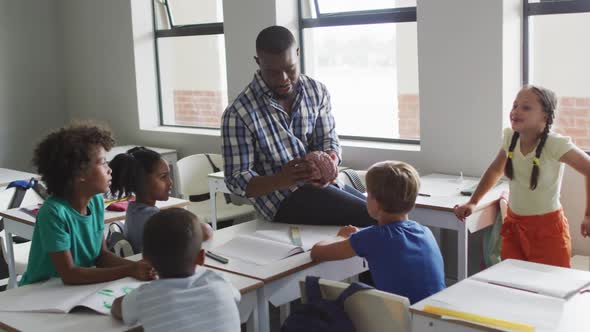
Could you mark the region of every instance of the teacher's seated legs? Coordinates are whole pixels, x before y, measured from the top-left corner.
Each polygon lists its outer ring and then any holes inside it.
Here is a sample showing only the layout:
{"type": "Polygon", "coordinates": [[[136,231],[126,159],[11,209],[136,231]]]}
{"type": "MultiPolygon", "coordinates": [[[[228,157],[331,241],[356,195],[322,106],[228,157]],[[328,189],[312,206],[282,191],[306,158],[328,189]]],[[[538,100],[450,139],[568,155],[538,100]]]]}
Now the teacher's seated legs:
{"type": "Polygon", "coordinates": [[[321,188],[311,185],[307,185],[300,188],[294,192],[282,202],[276,215],[273,221],[292,224],[327,225],[351,225],[364,227],[376,224],[376,221],[368,215],[366,204],[366,199],[363,194],[346,184],[342,190],[333,184],[325,188],[321,188]]]}

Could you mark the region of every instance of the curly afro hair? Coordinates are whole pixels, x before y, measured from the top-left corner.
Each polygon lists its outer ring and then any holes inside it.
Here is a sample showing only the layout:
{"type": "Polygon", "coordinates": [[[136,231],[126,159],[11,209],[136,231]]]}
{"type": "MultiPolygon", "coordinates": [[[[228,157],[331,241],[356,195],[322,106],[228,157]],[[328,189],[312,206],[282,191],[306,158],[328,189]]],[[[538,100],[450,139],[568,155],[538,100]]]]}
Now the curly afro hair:
{"type": "Polygon", "coordinates": [[[47,187],[49,194],[60,197],[64,197],[72,191],[74,180],[87,166],[91,159],[91,154],[95,146],[102,146],[107,152],[113,147],[115,142],[110,130],[104,127],[91,123],[75,123],[51,133],[43,140],[38,144],[34,152],[33,162],[47,187]]]}

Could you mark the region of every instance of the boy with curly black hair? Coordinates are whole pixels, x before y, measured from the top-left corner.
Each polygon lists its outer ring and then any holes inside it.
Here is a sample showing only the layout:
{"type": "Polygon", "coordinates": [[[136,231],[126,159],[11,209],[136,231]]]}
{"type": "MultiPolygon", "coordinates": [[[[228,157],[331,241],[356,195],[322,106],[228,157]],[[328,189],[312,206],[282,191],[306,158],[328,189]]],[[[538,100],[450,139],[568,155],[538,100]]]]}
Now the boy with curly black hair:
{"type": "Polygon", "coordinates": [[[106,152],[115,144],[110,131],[90,123],[83,123],[62,128],[48,135],[35,149],[33,161],[46,185],[50,196],[39,210],[36,220],[27,269],[20,282],[21,286],[59,276],[65,284],[89,284],[114,280],[129,276],[142,280],[153,279],[154,274],[152,267],[144,261],[132,262],[118,257],[108,251],[103,237],[104,223],[104,204],[102,194],[108,191],[111,178],[111,172],[106,159],[106,152]]]}

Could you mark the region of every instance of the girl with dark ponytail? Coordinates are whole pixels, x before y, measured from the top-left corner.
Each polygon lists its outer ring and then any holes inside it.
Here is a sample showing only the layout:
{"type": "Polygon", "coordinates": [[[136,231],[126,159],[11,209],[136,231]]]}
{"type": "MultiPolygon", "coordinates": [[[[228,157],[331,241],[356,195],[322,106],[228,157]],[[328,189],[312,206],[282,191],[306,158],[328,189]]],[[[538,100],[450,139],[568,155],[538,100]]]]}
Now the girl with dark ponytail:
{"type": "MultiPolygon", "coordinates": [[[[486,171],[473,195],[466,204],[455,207],[455,213],[460,220],[464,221],[476,208],[477,203],[496,183],[503,174],[509,179],[510,196],[508,212],[501,230],[502,239],[501,254],[502,259],[510,258],[566,267],[570,267],[571,245],[568,222],[564,215],[559,198],[564,162],[586,176],[587,198],[590,191],[590,158],[572,143],[570,138],[562,136],[551,131],[558,99],[553,92],[542,87],[530,85],[522,88],[516,97],[510,115],[511,127],[504,130],[503,145],[495,159],[486,171]]],[[[583,236],[590,236],[590,204],[587,203],[586,215],[582,223],[581,230],[583,236]]]]}
{"type": "Polygon", "coordinates": [[[112,178],[110,188],[111,193],[119,198],[126,196],[135,195],[137,199],[129,204],[126,214],[126,219],[124,227],[125,236],[132,246],[134,253],[142,253],[143,243],[143,229],[147,219],[159,211],[155,201],[167,201],[172,185],[168,163],[155,151],[142,147],[136,147],[114,157],[109,165],[112,170],[112,178]]]}

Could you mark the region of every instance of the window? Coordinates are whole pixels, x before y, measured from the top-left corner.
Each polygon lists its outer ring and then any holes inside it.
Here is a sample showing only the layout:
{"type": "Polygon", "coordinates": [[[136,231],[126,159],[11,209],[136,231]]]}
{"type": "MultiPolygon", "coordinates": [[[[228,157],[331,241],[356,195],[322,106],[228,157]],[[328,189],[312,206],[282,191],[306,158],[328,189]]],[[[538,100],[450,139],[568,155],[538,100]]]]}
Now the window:
{"type": "Polygon", "coordinates": [[[571,137],[576,145],[585,150],[590,150],[590,61],[590,45],[587,41],[587,36],[590,31],[590,0],[571,0],[551,1],[543,0],[539,1],[525,0],[524,5],[525,18],[524,23],[524,67],[523,78],[524,82],[543,86],[555,91],[559,99],[559,103],[553,128],[555,131],[571,137]]]}
{"type": "Polygon", "coordinates": [[[223,13],[221,0],[154,0],[155,30],[160,101],[161,124],[168,126],[181,126],[205,128],[219,128],[222,113],[228,103],[224,36],[223,31],[223,13]]]}
{"type": "Polygon", "coordinates": [[[418,143],[419,135],[418,68],[417,45],[416,0],[378,0],[368,1],[346,0],[300,0],[300,10],[301,44],[303,60],[303,72],[325,84],[331,95],[332,107],[336,121],[338,134],[344,138],[418,143]]]}

